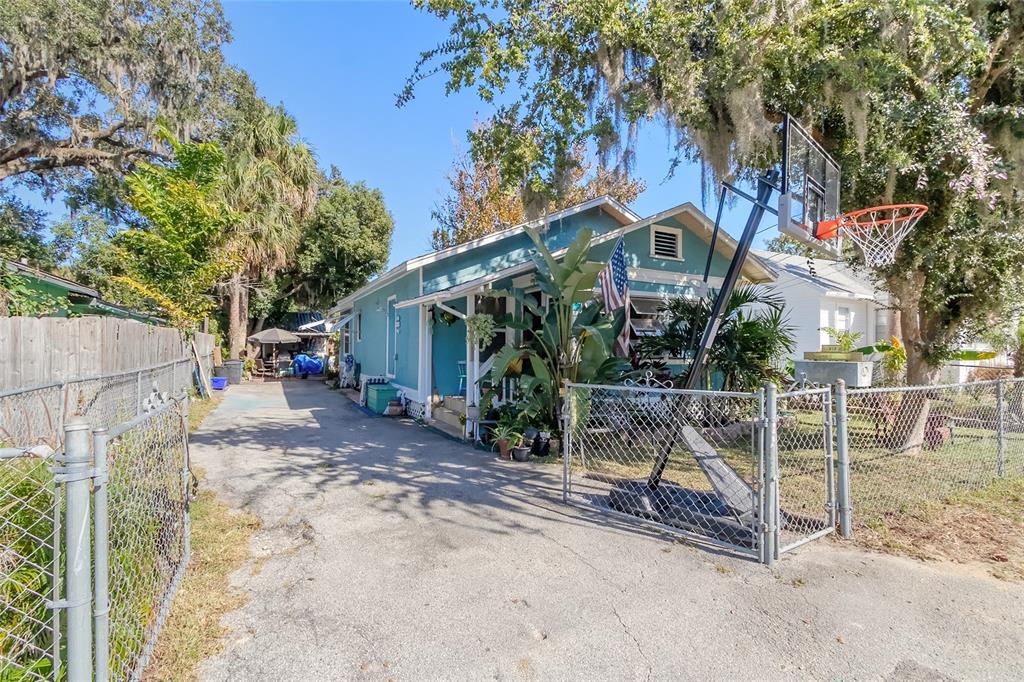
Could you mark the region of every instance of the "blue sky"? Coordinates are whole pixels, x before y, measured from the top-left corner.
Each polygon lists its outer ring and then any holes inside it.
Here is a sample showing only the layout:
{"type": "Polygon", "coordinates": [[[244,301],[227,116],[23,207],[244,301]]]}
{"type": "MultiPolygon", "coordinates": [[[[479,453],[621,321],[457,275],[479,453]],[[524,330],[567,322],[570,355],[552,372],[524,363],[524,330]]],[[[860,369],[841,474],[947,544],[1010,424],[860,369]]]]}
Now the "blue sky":
{"type": "MultiPolygon", "coordinates": [[[[447,34],[442,21],[403,2],[230,2],[223,4],[235,38],[225,49],[229,60],[250,72],[263,96],[274,103],[281,102],[297,118],[302,136],[314,147],[322,168],[334,163],[349,180],[361,180],[382,190],[396,221],[391,264],[430,250],[431,210],[447,190],[445,175],[458,151],[467,149],[466,132],[477,120],[487,119],[491,110],[469,91],[445,97],[441,74],[420,84],[415,100],[399,110],[394,101],[422,50],[430,49],[447,34]]],[[[648,189],[632,207],[643,216],[689,200],[700,206],[700,183],[696,168],[684,167],[670,180],[663,182],[671,157],[668,134],[653,126],[640,134],[636,174],[647,182],[648,189]]],[[[740,230],[748,207],[740,204],[726,227],[734,234],[740,230]]]]}

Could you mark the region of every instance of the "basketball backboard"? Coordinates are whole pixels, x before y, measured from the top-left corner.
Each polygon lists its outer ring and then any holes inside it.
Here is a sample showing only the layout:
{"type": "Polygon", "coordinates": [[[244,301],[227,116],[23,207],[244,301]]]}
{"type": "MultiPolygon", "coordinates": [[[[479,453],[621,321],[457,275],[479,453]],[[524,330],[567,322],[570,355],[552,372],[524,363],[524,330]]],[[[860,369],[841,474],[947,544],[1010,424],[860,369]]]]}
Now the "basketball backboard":
{"type": "Polygon", "coordinates": [[[783,135],[782,191],[779,201],[779,229],[781,233],[805,243],[828,257],[838,257],[841,253],[841,241],[837,238],[824,240],[816,238],[815,231],[818,222],[835,218],[839,216],[840,178],[840,167],[835,161],[794,118],[787,114],[784,119],[783,135]]]}

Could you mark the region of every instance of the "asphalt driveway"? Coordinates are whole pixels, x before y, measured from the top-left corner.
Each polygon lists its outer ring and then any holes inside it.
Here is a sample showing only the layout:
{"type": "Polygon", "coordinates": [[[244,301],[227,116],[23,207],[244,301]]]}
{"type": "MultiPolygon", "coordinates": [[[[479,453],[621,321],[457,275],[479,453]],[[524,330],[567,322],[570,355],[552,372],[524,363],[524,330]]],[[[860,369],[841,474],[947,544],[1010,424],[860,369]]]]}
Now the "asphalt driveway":
{"type": "Polygon", "coordinates": [[[507,464],[408,422],[371,417],[317,382],[293,382],[234,386],[192,441],[192,459],[207,471],[207,483],[230,505],[257,513],[264,525],[253,539],[253,558],[234,580],[252,599],[226,620],[231,630],[223,653],[203,664],[202,677],[208,680],[263,680],[864,679],[1013,679],[1024,669],[1024,588],[963,567],[868,554],[828,540],[801,549],[770,570],[754,563],[674,542],[671,538],[561,503],[560,469],[548,466],[507,464]]]}

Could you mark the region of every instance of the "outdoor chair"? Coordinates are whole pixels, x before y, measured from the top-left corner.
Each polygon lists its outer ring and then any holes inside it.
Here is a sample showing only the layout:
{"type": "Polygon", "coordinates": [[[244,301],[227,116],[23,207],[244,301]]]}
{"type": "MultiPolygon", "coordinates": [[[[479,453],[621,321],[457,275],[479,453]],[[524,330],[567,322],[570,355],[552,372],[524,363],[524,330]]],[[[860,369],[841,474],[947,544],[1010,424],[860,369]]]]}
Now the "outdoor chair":
{"type": "Polygon", "coordinates": [[[254,375],[261,377],[274,377],[274,372],[273,368],[264,362],[262,358],[256,358],[255,362],[254,375]]]}

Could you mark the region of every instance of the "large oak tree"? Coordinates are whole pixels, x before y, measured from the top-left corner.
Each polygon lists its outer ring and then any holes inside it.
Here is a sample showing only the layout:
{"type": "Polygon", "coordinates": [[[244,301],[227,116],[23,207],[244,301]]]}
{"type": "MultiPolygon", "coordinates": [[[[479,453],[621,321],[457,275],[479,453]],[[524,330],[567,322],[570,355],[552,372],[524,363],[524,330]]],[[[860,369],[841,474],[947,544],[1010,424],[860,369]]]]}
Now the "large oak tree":
{"type": "Polygon", "coordinates": [[[218,3],[205,0],[149,0],[134,2],[107,0],[7,0],[0,4],[0,180],[17,177],[53,190],[66,175],[84,170],[120,173],[138,160],[150,160],[169,151],[155,134],[158,117],[181,137],[188,138],[206,115],[206,95],[216,89],[222,62],[220,47],[228,38],[228,27],[218,3]]]}

